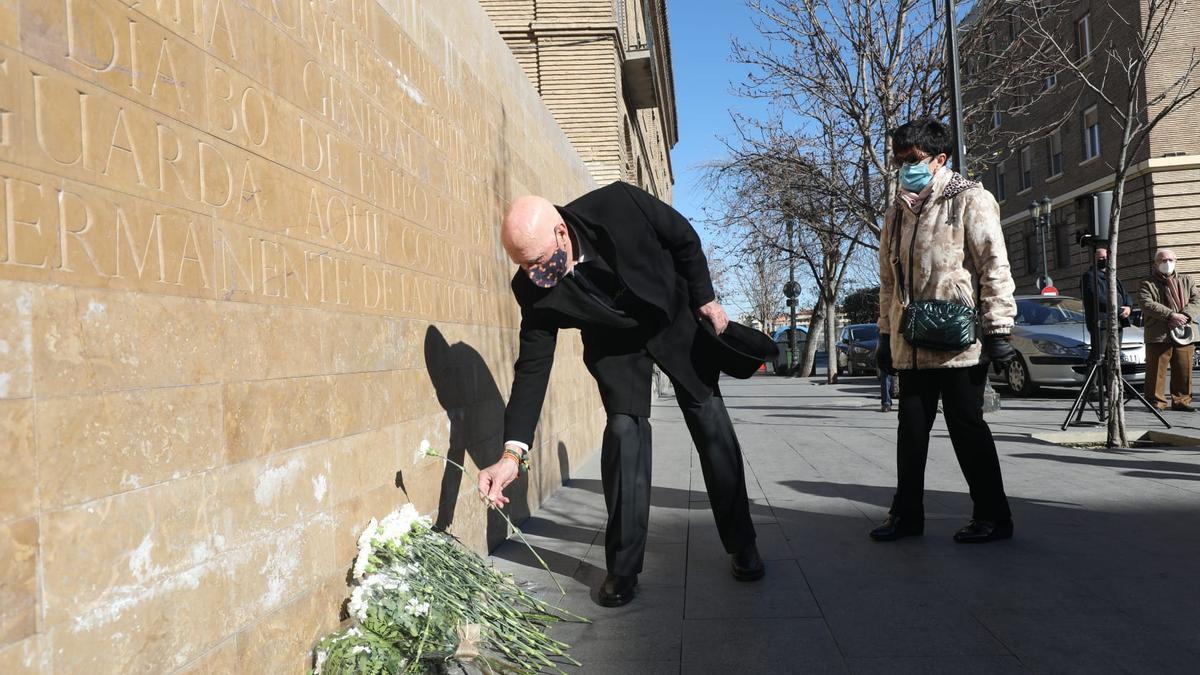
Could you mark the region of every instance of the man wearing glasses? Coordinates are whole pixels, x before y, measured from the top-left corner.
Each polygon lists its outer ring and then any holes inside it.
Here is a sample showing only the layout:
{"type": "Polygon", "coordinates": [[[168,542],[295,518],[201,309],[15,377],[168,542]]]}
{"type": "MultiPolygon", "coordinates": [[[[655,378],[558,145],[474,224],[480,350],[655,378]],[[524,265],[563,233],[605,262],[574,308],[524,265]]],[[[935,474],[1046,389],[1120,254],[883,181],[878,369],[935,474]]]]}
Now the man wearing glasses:
{"type": "Polygon", "coordinates": [[[1147,367],[1145,383],[1145,397],[1160,410],[1168,409],[1168,402],[1162,393],[1167,368],[1170,363],[1171,376],[1169,385],[1171,398],[1169,406],[1173,411],[1196,412],[1191,405],[1191,376],[1196,337],[1194,321],[1200,309],[1200,288],[1191,277],[1176,271],[1177,256],[1171,249],[1161,249],[1157,252],[1151,277],[1142,282],[1139,291],[1139,302],[1144,316],[1144,332],[1147,367]]]}
{"type": "Polygon", "coordinates": [[[560,208],[536,196],[521,197],[511,204],[502,223],[501,240],[508,255],[520,268],[510,283],[521,310],[520,343],[511,394],[505,413],[505,448],[501,459],[480,473],[479,488],[495,506],[509,502],[502,492],[517,476],[534,435],[553,362],[559,329],[580,329],[584,363],[596,381],[607,419],[601,448],[601,473],[608,515],[605,542],[608,575],[598,592],[599,605],[616,607],[628,603],[634,595],[645,552],[651,491],[651,381],[653,364],[657,363],[672,381],[679,406],[696,448],[720,539],[730,557],[733,576],[740,581],[754,581],[765,574],[749,510],[741,449],[717,384],[719,364],[705,348],[711,334],[751,330],[731,323],[715,297],[707,261],[697,234],[688,221],[668,205],[633,185],[617,182],[591,192],[560,208]]]}

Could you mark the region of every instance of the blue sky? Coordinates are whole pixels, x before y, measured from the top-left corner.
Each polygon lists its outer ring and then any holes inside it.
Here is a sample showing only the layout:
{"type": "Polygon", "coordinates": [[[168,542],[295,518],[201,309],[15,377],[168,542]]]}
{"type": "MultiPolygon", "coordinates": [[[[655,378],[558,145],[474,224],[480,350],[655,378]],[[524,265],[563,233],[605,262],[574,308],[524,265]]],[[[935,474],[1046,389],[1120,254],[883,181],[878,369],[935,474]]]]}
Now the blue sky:
{"type": "MultiPolygon", "coordinates": [[[[700,221],[709,191],[699,182],[702,174],[701,164],[724,156],[724,149],[719,139],[732,133],[730,109],[746,112],[766,109],[764,103],[740,98],[731,93],[731,82],[740,81],[747,73],[747,68],[730,62],[730,45],[732,36],[748,39],[756,36],[749,11],[742,0],[668,0],[667,4],[680,140],[671,153],[675,176],[674,207],[690,219],[700,221]]],[[[707,245],[713,236],[701,223],[695,222],[707,245]]]]}

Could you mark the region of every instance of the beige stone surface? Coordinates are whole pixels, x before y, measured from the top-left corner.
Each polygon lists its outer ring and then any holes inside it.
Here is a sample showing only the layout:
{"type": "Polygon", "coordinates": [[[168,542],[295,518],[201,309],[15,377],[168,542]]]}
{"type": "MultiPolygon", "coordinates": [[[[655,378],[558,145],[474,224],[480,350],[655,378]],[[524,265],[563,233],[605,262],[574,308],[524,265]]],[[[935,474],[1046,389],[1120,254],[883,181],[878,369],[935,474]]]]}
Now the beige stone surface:
{"type": "Polygon", "coordinates": [[[43,634],[36,634],[26,639],[0,648],[0,672],[15,675],[30,675],[51,672],[51,665],[48,641],[43,634]]]}
{"type": "Polygon", "coordinates": [[[38,522],[33,517],[0,526],[0,644],[19,641],[34,634],[37,624],[37,607],[36,603],[38,522]]]}
{"type": "MultiPolygon", "coordinates": [[[[506,534],[476,497],[473,477],[416,454],[423,440],[475,470],[498,457],[520,319],[508,285],[513,269],[499,244],[496,225],[509,198],[533,191],[563,202],[593,186],[587,169],[478,4],[387,0],[197,0],[177,3],[116,0],[0,0],[0,452],[0,673],[303,673],[314,641],[337,626],[356,540],[366,523],[410,501],[479,551],[506,534]]],[[[535,474],[514,492],[514,514],[528,513],[559,484],[559,452],[577,462],[598,446],[598,401],[574,337],[563,337],[535,451],[535,474]]]]}
{"type": "Polygon", "coordinates": [[[32,400],[16,400],[12,401],[0,401],[0,457],[5,458],[0,464],[0,523],[36,514],[39,506],[37,485],[38,479],[34,439],[34,410],[32,400]]]}
{"type": "Polygon", "coordinates": [[[216,385],[183,388],[168,388],[75,397],[52,398],[39,402],[37,408],[37,432],[40,438],[56,438],[54,447],[44,447],[38,458],[38,484],[43,505],[47,508],[57,508],[183,477],[222,465],[227,462],[225,445],[220,435],[221,391],[216,385]]]}

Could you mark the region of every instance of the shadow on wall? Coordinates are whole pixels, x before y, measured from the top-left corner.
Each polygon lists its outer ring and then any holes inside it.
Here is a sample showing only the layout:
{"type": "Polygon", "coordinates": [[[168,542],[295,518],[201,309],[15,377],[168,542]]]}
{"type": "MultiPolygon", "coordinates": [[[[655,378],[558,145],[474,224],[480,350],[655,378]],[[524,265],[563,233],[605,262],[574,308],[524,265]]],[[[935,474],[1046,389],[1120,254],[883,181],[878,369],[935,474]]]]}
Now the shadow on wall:
{"type": "MultiPolygon", "coordinates": [[[[504,403],[495,380],[479,352],[461,341],[450,345],[435,326],[427,328],[424,344],[425,364],[439,401],[450,423],[449,446],[446,450],[447,458],[464,465],[467,456],[477,468],[487,467],[499,459],[502,449],[500,437],[503,431],[504,403]]],[[[446,463],[441,483],[436,528],[447,529],[453,524],[462,489],[474,490],[473,485],[464,488],[462,471],[446,463]]],[[[508,515],[518,524],[530,515],[527,503],[528,480],[523,476],[508,487],[505,494],[511,499],[508,515]]],[[[487,520],[487,541],[490,549],[508,536],[506,523],[499,513],[489,509],[487,520]]]]}

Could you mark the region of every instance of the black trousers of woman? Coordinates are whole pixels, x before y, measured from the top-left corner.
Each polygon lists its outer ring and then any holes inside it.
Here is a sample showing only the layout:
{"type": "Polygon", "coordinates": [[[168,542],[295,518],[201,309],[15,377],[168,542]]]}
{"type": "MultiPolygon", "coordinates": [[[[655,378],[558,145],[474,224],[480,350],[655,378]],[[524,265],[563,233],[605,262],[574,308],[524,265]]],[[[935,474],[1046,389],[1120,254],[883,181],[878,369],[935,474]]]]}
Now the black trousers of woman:
{"type": "Polygon", "coordinates": [[[920,520],[924,517],[923,501],[925,468],[928,454],[929,435],[936,416],[940,397],[947,427],[958,463],[967,482],[974,507],[972,518],[978,520],[1000,521],[1011,517],[994,440],[989,427],[983,417],[983,396],[987,370],[986,363],[971,367],[911,370],[900,371],[899,425],[897,444],[898,485],[890,513],[905,519],[920,520]]]}

